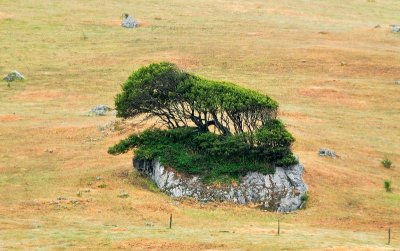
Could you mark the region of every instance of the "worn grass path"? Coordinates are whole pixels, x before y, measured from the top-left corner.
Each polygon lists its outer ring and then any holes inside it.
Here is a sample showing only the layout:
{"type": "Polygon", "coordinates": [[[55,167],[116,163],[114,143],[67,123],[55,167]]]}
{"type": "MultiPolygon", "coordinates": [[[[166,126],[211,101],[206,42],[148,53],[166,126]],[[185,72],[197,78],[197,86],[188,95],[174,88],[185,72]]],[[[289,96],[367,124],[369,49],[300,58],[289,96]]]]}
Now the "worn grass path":
{"type": "Polygon", "coordinates": [[[325,249],[334,250],[398,250],[400,246],[400,88],[394,81],[400,78],[400,35],[390,33],[389,24],[399,23],[400,2],[394,0],[380,1],[353,0],[345,1],[227,1],[223,0],[123,1],[103,1],[1,0],[0,5],[0,77],[15,69],[28,77],[24,83],[13,83],[9,89],[4,81],[0,86],[0,249],[104,249],[197,250],[201,249],[274,250],[325,249]],[[113,97],[120,89],[120,85],[133,70],[143,65],[162,60],[171,61],[192,72],[209,78],[234,82],[270,95],[281,104],[281,117],[297,139],[294,150],[306,167],[305,178],[310,190],[310,199],[307,209],[284,215],[261,211],[250,207],[212,204],[203,206],[194,202],[176,202],[159,192],[147,181],[131,171],[131,155],[108,156],[105,150],[129,132],[104,137],[97,128],[116,119],[112,116],[98,117],[87,116],[88,111],[96,104],[113,105],[113,97]],[[135,30],[122,29],[119,25],[120,15],[126,12],[133,14],[143,25],[135,30]],[[317,157],[320,146],[335,149],[341,158],[331,159],[317,157]],[[385,155],[392,160],[396,168],[386,169],[379,164],[385,155]],[[393,193],[386,193],[382,186],[385,179],[392,181],[393,193]],[[390,226],[393,232],[392,245],[386,245],[387,230],[390,226]],[[276,237],[276,223],[278,216],[282,223],[282,234],[276,237]],[[174,215],[173,230],[167,229],[169,213],[174,215]],[[130,198],[122,199],[116,196],[125,190],[130,198]]]}

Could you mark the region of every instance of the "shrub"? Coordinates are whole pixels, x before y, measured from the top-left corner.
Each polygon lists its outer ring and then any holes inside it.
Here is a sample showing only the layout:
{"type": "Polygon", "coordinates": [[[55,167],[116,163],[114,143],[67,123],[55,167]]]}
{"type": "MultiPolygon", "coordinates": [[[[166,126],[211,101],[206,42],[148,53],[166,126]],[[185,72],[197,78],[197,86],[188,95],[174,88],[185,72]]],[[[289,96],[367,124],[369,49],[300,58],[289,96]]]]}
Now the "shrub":
{"type": "Polygon", "coordinates": [[[390,160],[385,156],[385,157],[381,162],[382,165],[386,168],[391,168],[392,166],[392,161],[390,160]]]}
{"type": "Polygon", "coordinates": [[[391,192],[392,190],[392,182],[389,180],[384,180],[384,187],[386,191],[387,192],[391,192]]]}
{"type": "Polygon", "coordinates": [[[224,179],[236,179],[250,171],[257,171],[266,174],[274,173],[275,170],[274,165],[287,166],[298,162],[287,148],[282,147],[286,141],[281,144],[279,140],[275,141],[277,145],[282,145],[273,150],[262,144],[263,140],[256,146],[252,146],[244,142],[241,136],[235,135],[226,136],[214,134],[210,132],[204,132],[192,127],[186,127],[167,130],[153,129],[146,130],[142,133],[129,136],[128,138],[109,148],[108,152],[113,155],[124,153],[131,149],[135,149],[136,157],[145,160],[152,160],[158,158],[164,165],[172,167],[182,173],[202,175],[206,181],[212,182],[224,179]]]}
{"type": "Polygon", "coordinates": [[[306,207],[309,200],[309,195],[307,192],[305,193],[300,197],[302,198],[300,198],[303,203],[302,208],[305,208],[306,207]]]}

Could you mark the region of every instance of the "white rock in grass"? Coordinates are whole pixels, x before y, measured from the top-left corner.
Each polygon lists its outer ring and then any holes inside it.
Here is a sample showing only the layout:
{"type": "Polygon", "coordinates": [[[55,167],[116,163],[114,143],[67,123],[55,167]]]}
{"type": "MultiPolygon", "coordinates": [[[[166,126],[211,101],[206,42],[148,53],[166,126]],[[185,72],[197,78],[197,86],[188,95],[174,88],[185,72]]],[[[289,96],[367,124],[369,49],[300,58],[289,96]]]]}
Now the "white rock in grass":
{"type": "Polygon", "coordinates": [[[133,17],[128,14],[123,14],[123,18],[121,24],[122,27],[129,28],[135,28],[139,26],[139,24],[133,17]]]}

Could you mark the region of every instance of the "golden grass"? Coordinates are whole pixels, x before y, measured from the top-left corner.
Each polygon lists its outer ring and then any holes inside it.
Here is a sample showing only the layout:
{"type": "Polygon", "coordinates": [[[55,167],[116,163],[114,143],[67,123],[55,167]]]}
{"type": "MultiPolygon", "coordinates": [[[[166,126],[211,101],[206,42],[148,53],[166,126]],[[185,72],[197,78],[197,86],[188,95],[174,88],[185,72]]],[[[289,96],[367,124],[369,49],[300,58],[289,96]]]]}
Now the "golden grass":
{"type": "MultiPolygon", "coordinates": [[[[4,0],[0,4],[0,76],[16,68],[27,77],[27,81],[0,86],[0,249],[32,249],[45,247],[49,249],[88,249],[213,250],[235,249],[244,250],[302,250],[391,250],[400,248],[400,99],[400,88],[393,82],[400,77],[400,36],[389,32],[389,25],[397,21],[400,2],[393,0],[383,2],[358,0],[340,1],[215,1],[174,0],[170,1],[53,1],[49,0],[23,1],[4,0]],[[213,203],[202,205],[193,201],[175,201],[154,189],[154,185],[132,172],[130,154],[114,157],[106,154],[107,147],[129,134],[126,130],[105,137],[97,128],[113,120],[113,116],[97,117],[87,116],[88,111],[96,104],[112,105],[115,94],[120,91],[120,85],[135,68],[160,60],[175,62],[181,67],[208,78],[231,81],[270,95],[281,104],[280,115],[297,140],[293,149],[306,167],[305,178],[310,190],[310,201],[306,210],[284,215],[261,211],[252,207],[213,203]],[[144,24],[140,29],[130,30],[121,28],[118,19],[124,11],[132,14],[144,24]],[[340,158],[332,159],[317,157],[319,147],[335,148],[340,158]],[[396,168],[384,169],[380,163],[386,154],[393,162],[396,168]],[[383,179],[392,179],[393,193],[385,193],[383,179]],[[386,246],[386,231],[391,226],[393,233],[392,246],[386,246]],[[279,216],[282,223],[282,235],[276,236],[276,221],[279,216]],[[174,215],[173,230],[166,229],[170,212],[174,215]],[[116,196],[126,191],[130,196],[124,200],[116,196]]],[[[142,129],[134,126],[133,131],[142,129]]]]}

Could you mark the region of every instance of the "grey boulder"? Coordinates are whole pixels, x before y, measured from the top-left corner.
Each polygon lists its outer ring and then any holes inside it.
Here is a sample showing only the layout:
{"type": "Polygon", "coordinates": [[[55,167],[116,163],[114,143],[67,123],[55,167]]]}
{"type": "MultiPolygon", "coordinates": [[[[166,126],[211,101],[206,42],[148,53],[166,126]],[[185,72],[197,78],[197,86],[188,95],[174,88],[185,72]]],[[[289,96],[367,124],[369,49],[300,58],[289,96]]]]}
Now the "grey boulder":
{"type": "Polygon", "coordinates": [[[399,33],[400,31],[400,25],[390,25],[391,29],[392,32],[395,33],[399,33]]]}
{"type": "Polygon", "coordinates": [[[25,80],[25,78],[22,74],[15,70],[11,72],[10,73],[2,79],[7,82],[12,82],[18,80],[25,80]]]}
{"type": "Polygon", "coordinates": [[[321,148],[320,150],[319,148],[319,156],[327,157],[336,158],[336,152],[333,150],[325,148],[321,148]]]}
{"type": "Polygon", "coordinates": [[[112,110],[111,108],[105,105],[95,105],[97,106],[93,107],[89,113],[92,115],[99,116],[105,116],[107,113],[108,112],[112,110]]]}
{"type": "Polygon", "coordinates": [[[123,17],[121,24],[122,27],[129,28],[135,28],[139,26],[139,23],[131,16],[127,14],[124,14],[123,17]]]}

